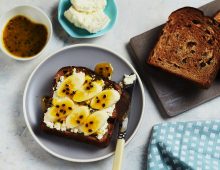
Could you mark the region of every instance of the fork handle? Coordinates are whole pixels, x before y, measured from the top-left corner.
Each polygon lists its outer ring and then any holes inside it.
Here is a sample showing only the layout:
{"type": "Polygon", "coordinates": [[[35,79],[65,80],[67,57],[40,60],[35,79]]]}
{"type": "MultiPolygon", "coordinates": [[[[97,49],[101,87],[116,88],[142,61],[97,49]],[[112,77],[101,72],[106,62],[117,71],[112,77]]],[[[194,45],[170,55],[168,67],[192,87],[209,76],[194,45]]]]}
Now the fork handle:
{"type": "Polygon", "coordinates": [[[121,170],[123,155],[124,147],[125,143],[125,139],[123,138],[119,139],[121,138],[117,139],[116,149],[113,163],[113,167],[112,170],[121,170]]]}

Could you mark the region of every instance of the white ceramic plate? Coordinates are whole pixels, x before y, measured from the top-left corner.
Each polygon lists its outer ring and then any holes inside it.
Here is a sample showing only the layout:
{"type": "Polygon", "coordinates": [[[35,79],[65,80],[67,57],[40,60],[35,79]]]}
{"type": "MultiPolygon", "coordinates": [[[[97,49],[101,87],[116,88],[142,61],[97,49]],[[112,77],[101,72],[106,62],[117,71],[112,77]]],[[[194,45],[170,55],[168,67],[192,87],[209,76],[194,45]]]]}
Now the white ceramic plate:
{"type": "MultiPolygon", "coordinates": [[[[59,158],[70,161],[77,162],[88,162],[97,161],[111,156],[114,152],[115,148],[116,134],[114,136],[109,146],[105,148],[98,148],[94,146],[82,143],[69,139],[44,133],[38,128],[43,115],[41,108],[41,100],[42,96],[49,95],[48,93],[52,87],[53,78],[56,72],[61,68],[65,66],[84,66],[93,69],[97,63],[104,62],[108,62],[112,64],[114,68],[114,73],[112,79],[117,82],[121,80],[124,74],[137,73],[133,67],[125,60],[117,54],[107,49],[92,45],[85,44],[83,45],[76,45],[70,46],[58,51],[39,64],[35,70],[32,73],[26,85],[23,100],[23,109],[26,123],[29,130],[34,138],[40,146],[53,155],[59,158]]],[[[138,81],[135,87],[131,105],[129,124],[126,139],[126,145],[133,138],[140,124],[143,112],[144,104],[144,92],[142,83],[138,75],[138,81]]]]}

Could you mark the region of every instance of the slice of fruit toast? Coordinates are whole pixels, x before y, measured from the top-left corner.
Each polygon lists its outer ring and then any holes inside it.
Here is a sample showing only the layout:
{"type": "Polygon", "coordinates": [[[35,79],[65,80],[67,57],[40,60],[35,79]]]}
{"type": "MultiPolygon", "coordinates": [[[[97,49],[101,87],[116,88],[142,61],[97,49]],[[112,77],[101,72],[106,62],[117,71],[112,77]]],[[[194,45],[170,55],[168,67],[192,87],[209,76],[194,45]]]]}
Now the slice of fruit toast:
{"type": "Polygon", "coordinates": [[[121,107],[117,105],[121,95],[121,87],[116,83],[95,73],[95,72],[87,68],[83,67],[68,66],[60,69],[56,74],[54,79],[52,95],[48,98],[44,98],[44,115],[41,124],[41,129],[46,132],[71,138],[87,143],[96,145],[102,147],[104,147],[108,145],[112,136],[115,122],[117,117],[117,107],[121,107]]]}
{"type": "Polygon", "coordinates": [[[185,79],[192,82],[200,87],[205,88],[209,88],[214,80],[217,74],[220,67],[220,52],[219,48],[220,44],[220,30],[216,21],[209,17],[205,16],[203,12],[195,8],[189,7],[185,7],[175,11],[170,15],[168,20],[163,30],[159,39],[147,60],[147,63],[153,66],[177,76],[185,79]]]}

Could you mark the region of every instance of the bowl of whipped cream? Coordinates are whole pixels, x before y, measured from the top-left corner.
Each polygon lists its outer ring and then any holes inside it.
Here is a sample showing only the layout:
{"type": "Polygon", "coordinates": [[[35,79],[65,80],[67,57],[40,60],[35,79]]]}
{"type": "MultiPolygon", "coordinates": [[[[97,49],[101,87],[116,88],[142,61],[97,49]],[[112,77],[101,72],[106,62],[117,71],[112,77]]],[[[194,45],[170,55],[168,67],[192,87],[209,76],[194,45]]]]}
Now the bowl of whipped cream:
{"type": "Polygon", "coordinates": [[[61,0],[59,1],[58,12],[58,18],[59,22],[63,28],[71,37],[76,38],[93,38],[104,35],[106,33],[112,29],[115,24],[117,16],[117,9],[116,4],[114,0],[61,0]]]}

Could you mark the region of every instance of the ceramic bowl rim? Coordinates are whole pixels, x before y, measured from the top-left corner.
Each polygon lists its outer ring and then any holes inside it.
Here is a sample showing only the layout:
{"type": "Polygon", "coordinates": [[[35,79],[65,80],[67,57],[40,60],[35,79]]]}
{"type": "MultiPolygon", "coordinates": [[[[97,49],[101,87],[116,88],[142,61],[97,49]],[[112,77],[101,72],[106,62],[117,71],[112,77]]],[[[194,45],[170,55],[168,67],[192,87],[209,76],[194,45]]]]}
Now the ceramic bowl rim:
{"type": "MultiPolygon", "coordinates": [[[[1,32],[0,35],[0,48],[4,54],[5,54],[9,57],[16,60],[23,61],[27,61],[32,60],[40,56],[45,50],[48,46],[51,40],[53,32],[53,27],[51,21],[47,15],[43,10],[38,7],[32,5],[28,5],[24,4],[26,5],[21,5],[15,6],[7,11],[0,17],[0,21],[2,21],[4,17],[5,18],[7,14],[18,9],[19,8],[31,8],[36,10],[37,12],[42,14],[45,18],[49,24],[49,28],[48,26],[45,27],[49,30],[50,34],[48,34],[47,41],[46,43],[40,52],[39,51],[36,55],[29,57],[26,58],[18,57],[8,52],[5,48],[3,44],[2,35],[3,33],[1,32]]],[[[7,20],[7,21],[2,24],[3,25],[2,30],[0,30],[2,32],[6,24],[10,19],[7,20]]]]}

